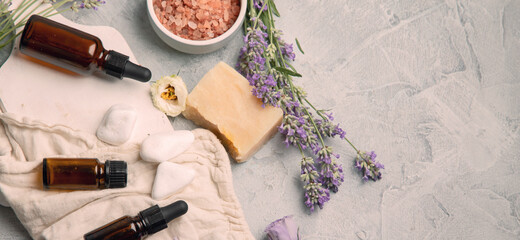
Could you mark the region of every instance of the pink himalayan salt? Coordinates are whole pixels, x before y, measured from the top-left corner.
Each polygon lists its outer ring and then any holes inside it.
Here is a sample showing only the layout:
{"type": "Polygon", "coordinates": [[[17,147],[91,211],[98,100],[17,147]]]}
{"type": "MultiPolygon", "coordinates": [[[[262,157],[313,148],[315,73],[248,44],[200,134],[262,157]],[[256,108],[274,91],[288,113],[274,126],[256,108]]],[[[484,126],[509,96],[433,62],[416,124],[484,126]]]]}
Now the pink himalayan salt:
{"type": "Polygon", "coordinates": [[[176,35],[186,39],[197,40],[207,40],[217,37],[227,31],[235,23],[240,11],[240,0],[153,0],[155,14],[164,27],[176,35]]]}

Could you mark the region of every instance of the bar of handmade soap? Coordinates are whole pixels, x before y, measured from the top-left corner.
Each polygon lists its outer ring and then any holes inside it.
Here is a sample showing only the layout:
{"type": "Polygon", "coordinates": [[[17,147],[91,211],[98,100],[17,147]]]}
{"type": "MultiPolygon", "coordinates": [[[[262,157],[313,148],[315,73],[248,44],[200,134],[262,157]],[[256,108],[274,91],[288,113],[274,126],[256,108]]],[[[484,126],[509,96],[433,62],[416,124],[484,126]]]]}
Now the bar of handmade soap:
{"type": "Polygon", "coordinates": [[[186,118],[191,120],[198,125],[208,129],[217,135],[227,149],[231,156],[238,162],[246,161],[250,157],[270,138],[276,133],[277,128],[281,122],[283,113],[281,109],[269,106],[262,107],[262,101],[251,94],[252,88],[247,80],[230,66],[222,62],[220,62],[204,76],[188,96],[186,109],[183,114],[186,118]]]}

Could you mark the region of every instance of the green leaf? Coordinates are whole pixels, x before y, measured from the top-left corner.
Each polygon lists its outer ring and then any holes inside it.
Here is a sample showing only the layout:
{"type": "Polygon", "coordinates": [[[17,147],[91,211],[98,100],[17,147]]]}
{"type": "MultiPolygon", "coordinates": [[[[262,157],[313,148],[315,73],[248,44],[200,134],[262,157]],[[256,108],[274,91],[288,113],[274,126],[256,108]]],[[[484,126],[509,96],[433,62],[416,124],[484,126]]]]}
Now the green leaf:
{"type": "Polygon", "coordinates": [[[301,46],[297,38],[295,38],[295,41],[299,50],[302,54],[305,54],[304,51],[303,51],[301,46]]]}
{"type": "Polygon", "coordinates": [[[292,70],[292,71],[297,72],[295,68],[288,62],[284,63],[289,66],[292,70]]]}
{"type": "MultiPolygon", "coordinates": [[[[257,16],[262,23],[267,27],[267,31],[265,31],[263,32],[271,33],[271,25],[270,21],[269,16],[266,11],[258,13],[261,15],[257,16]]],[[[259,23],[255,26],[259,28],[259,23]]],[[[255,27],[254,25],[253,27],[255,27]]],[[[261,30],[263,31],[263,29],[261,30]]]]}
{"type": "Polygon", "coordinates": [[[280,15],[274,2],[274,0],[270,0],[269,3],[268,2],[270,9],[271,7],[272,12],[275,16],[280,17],[280,15]]]}
{"type": "Polygon", "coordinates": [[[282,67],[275,67],[276,70],[280,72],[291,76],[298,77],[302,77],[302,75],[298,73],[282,67]]]}

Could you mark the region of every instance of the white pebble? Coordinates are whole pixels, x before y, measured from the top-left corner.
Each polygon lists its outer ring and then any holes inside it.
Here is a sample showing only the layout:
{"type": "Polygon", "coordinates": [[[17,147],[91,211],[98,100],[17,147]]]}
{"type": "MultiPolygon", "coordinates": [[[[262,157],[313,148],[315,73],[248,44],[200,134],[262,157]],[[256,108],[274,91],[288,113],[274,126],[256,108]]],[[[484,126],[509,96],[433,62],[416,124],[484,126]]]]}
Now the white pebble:
{"type": "Polygon", "coordinates": [[[156,200],[160,200],[168,197],[184,188],[192,182],[196,174],[194,170],[188,167],[178,164],[170,162],[163,162],[158,166],[151,194],[152,198],[156,200]]]}
{"type": "Polygon", "coordinates": [[[135,124],[137,117],[137,113],[136,109],[131,106],[123,104],[118,104],[112,106],[105,114],[100,124],[97,129],[96,134],[98,138],[102,141],[112,145],[120,145],[128,141],[132,134],[135,124]]]}
{"type": "Polygon", "coordinates": [[[144,160],[150,162],[163,162],[173,158],[182,153],[192,144],[194,140],[194,136],[192,132],[184,130],[176,131],[170,133],[160,133],[151,135],[144,140],[141,146],[140,156],[144,160]]]}

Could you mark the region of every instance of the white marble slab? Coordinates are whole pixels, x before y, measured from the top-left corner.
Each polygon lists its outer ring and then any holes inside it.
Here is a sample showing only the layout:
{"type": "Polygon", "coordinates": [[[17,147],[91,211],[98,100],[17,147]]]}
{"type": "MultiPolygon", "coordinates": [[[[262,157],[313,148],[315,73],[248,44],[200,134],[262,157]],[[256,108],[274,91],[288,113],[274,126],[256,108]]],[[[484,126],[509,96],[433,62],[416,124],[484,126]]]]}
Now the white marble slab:
{"type": "MultiPolygon", "coordinates": [[[[125,104],[134,108],[137,114],[135,127],[133,133],[129,137],[129,142],[139,143],[150,134],[173,130],[166,116],[155,108],[150,97],[150,89],[149,84],[126,78],[121,80],[109,76],[81,75],[44,65],[39,61],[21,53],[18,48],[19,44],[15,41],[15,47],[7,61],[3,64],[0,73],[0,97],[8,111],[50,124],[62,124],[94,135],[106,112],[115,104],[125,104]]],[[[137,63],[130,48],[119,32],[113,28],[104,26],[86,26],[74,23],[60,15],[56,15],[51,18],[56,21],[100,37],[105,49],[118,51],[130,57],[131,61],[137,63]]]]}

